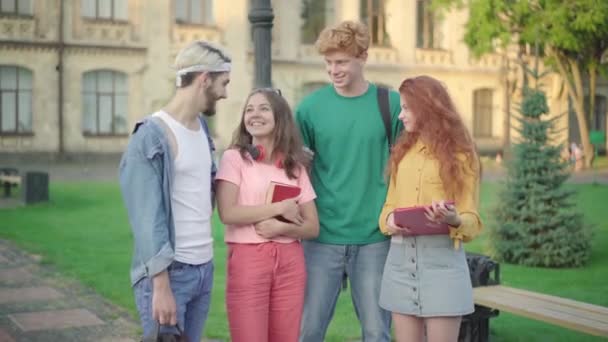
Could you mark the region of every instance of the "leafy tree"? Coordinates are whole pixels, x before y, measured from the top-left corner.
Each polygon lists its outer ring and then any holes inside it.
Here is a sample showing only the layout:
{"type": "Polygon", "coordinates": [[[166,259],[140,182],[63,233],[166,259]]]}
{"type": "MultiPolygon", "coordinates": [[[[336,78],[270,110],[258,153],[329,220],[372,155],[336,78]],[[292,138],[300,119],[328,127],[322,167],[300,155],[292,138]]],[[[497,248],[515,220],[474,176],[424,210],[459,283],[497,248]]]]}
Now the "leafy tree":
{"type": "MultiPolygon", "coordinates": [[[[605,57],[608,52],[608,0],[468,0],[466,4],[470,11],[470,18],[466,26],[464,41],[477,56],[494,51],[498,46],[505,47],[511,44],[539,44],[545,54],[545,61],[559,73],[565,82],[567,92],[572,100],[577,119],[585,157],[585,165],[590,166],[593,157],[592,146],[589,140],[589,120],[594,112],[597,75],[608,75],[608,65],[605,57]],[[588,82],[588,88],[591,93],[587,116],[585,110],[584,82],[588,82]]],[[[464,6],[464,0],[432,0],[435,9],[446,9],[456,6],[464,6]]]]}

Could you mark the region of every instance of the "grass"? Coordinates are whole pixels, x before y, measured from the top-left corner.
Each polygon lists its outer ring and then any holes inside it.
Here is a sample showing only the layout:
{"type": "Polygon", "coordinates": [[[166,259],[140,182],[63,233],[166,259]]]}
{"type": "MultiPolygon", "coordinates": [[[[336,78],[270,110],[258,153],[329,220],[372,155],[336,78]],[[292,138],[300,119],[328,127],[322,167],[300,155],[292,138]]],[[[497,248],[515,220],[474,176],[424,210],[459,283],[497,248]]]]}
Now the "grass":
{"type": "Polygon", "coordinates": [[[608,168],[608,156],[604,156],[598,156],[594,161],[593,165],[592,165],[594,169],[604,169],[608,168]]]}
{"type": "MultiPolygon", "coordinates": [[[[128,309],[135,317],[136,313],[128,276],[131,248],[131,235],[117,185],[113,183],[52,183],[50,203],[12,209],[0,209],[0,238],[7,239],[33,253],[41,255],[43,262],[52,264],[67,276],[79,280],[113,302],[128,309]]],[[[503,284],[564,297],[608,307],[608,288],[606,284],[608,277],[608,226],[603,202],[608,196],[608,185],[575,185],[579,191],[578,203],[587,220],[594,225],[593,254],[589,264],[580,269],[543,269],[501,264],[501,279],[503,284]]],[[[601,339],[502,312],[499,317],[491,320],[491,327],[494,341],[600,341],[601,339]]],[[[224,303],[225,265],[225,246],[223,242],[222,227],[215,216],[214,223],[216,273],[210,314],[206,329],[206,336],[227,339],[229,335],[224,303]]],[[[358,338],[360,331],[350,300],[350,294],[347,290],[340,297],[334,318],[328,332],[327,341],[341,341],[358,338]]],[[[486,183],[482,188],[482,216],[487,218],[490,209],[495,203],[499,185],[486,183]]],[[[470,251],[482,252],[487,238],[483,236],[467,246],[470,251]]]]}
{"type": "MultiPolygon", "coordinates": [[[[586,184],[577,186],[569,185],[578,189],[578,200],[579,208],[584,214],[586,222],[592,224],[594,231],[594,238],[592,242],[592,258],[584,268],[570,268],[560,269],[538,268],[501,264],[501,283],[505,285],[577,300],[607,307],[608,303],[608,287],[605,281],[608,277],[608,225],[606,218],[604,201],[608,196],[608,186],[586,184]]],[[[501,313],[499,317],[491,321],[492,332],[495,336],[492,341],[604,341],[601,339],[544,323],[505,313],[501,313]]],[[[497,200],[495,195],[499,190],[499,184],[484,184],[482,188],[482,203],[480,211],[487,222],[489,209],[495,205],[497,200]]],[[[479,252],[484,252],[487,239],[483,236],[467,246],[467,250],[479,252]]]]}

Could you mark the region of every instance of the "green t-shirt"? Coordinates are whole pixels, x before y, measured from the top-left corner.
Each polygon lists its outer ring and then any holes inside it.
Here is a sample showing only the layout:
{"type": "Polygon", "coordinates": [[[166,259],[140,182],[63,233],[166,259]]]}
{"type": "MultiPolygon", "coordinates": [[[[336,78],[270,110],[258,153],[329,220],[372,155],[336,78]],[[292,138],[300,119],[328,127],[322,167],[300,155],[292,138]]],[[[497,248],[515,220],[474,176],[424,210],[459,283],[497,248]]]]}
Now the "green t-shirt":
{"type": "MultiPolygon", "coordinates": [[[[317,90],[302,100],[296,111],[296,118],[305,143],[315,154],[311,174],[311,178],[317,197],[316,201],[320,222],[320,233],[316,241],[323,243],[336,244],[367,244],[381,241],[386,238],[378,229],[378,218],[385,200],[387,189],[385,171],[389,153],[385,129],[379,109],[377,97],[377,87],[371,83],[364,94],[354,97],[345,97],[338,94],[333,86],[329,85],[317,90]]],[[[402,127],[398,118],[400,110],[400,98],[397,92],[390,90],[389,94],[393,136],[397,137],[402,127]]]]}

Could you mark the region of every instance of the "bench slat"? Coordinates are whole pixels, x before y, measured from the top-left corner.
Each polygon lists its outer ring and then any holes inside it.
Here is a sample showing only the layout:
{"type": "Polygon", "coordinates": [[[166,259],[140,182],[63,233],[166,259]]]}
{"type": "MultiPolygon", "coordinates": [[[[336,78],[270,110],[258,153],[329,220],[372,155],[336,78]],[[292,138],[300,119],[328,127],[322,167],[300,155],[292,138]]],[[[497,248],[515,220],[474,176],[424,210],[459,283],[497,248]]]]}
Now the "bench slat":
{"type": "Polygon", "coordinates": [[[604,317],[608,317],[608,308],[606,307],[591,304],[577,301],[571,299],[559,297],[554,296],[541,293],[533,292],[520,289],[502,286],[503,291],[512,293],[518,295],[529,296],[529,297],[554,303],[579,309],[582,309],[602,315],[604,317]]]}
{"type": "Polygon", "coordinates": [[[530,310],[539,311],[551,311],[556,315],[563,316],[563,319],[572,319],[583,318],[591,323],[594,321],[600,324],[608,323],[608,316],[592,311],[588,311],[582,308],[561,305],[553,301],[545,301],[534,298],[530,296],[513,296],[512,294],[504,293],[493,293],[494,301],[504,303],[508,303],[514,307],[525,307],[530,310]]]}
{"type": "Polygon", "coordinates": [[[474,289],[474,298],[476,304],[509,312],[542,321],[599,336],[608,336],[608,308],[561,298],[503,286],[497,285],[496,286],[478,287],[474,289]]]}
{"type": "Polygon", "coordinates": [[[608,324],[599,322],[594,320],[590,320],[574,315],[564,314],[563,312],[544,308],[532,308],[514,307],[511,305],[492,303],[493,304],[485,303],[486,305],[491,306],[504,311],[508,311],[522,316],[550,323],[560,326],[598,336],[608,336],[608,324]]]}

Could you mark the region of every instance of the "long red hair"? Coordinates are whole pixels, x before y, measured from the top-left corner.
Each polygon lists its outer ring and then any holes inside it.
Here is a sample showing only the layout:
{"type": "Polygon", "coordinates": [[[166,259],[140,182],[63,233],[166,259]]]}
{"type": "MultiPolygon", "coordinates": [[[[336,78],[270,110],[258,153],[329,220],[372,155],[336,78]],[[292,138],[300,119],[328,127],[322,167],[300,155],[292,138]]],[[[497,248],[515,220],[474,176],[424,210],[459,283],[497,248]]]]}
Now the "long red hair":
{"type": "Polygon", "coordinates": [[[465,173],[479,172],[479,160],[473,140],[455,107],[447,91],[439,81],[429,76],[419,76],[412,78],[404,79],[398,90],[415,118],[415,131],[402,134],[392,149],[388,170],[391,175],[396,172],[399,163],[404,156],[419,139],[423,141],[432,154],[439,161],[439,174],[448,195],[453,196],[462,191],[465,173]],[[458,155],[465,155],[465,161],[458,157],[458,155]]]}

